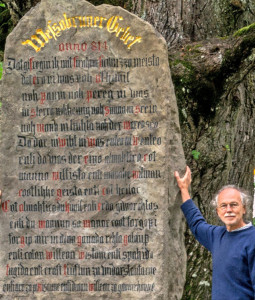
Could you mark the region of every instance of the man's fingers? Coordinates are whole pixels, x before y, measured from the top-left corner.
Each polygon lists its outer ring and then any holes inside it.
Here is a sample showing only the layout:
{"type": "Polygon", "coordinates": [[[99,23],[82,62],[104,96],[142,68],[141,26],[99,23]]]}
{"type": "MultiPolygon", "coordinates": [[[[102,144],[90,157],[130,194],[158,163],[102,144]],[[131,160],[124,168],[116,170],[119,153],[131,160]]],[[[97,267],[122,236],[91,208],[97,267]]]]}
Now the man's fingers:
{"type": "Polygon", "coordinates": [[[174,175],[178,183],[180,182],[184,182],[182,183],[186,182],[190,183],[191,181],[191,171],[189,167],[187,165],[186,167],[186,171],[183,177],[180,177],[179,172],[177,171],[174,172],[174,175]]]}
{"type": "Polygon", "coordinates": [[[187,179],[191,182],[192,181],[191,176],[191,171],[189,167],[187,165],[187,170],[185,176],[186,174],[187,179]]]}
{"type": "Polygon", "coordinates": [[[176,178],[177,179],[179,179],[180,178],[179,173],[180,172],[176,171],[175,170],[174,175],[176,178]]]}
{"type": "Polygon", "coordinates": [[[189,167],[187,165],[186,170],[186,174],[191,175],[191,171],[189,167]]]}

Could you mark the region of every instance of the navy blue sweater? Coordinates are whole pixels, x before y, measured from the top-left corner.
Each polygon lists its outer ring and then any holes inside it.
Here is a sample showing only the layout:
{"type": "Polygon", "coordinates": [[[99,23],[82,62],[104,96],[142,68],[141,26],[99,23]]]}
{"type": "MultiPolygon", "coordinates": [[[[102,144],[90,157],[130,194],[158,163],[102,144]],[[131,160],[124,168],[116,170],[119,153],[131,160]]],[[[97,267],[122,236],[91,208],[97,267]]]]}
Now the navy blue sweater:
{"type": "Polygon", "coordinates": [[[228,232],[225,226],[215,226],[207,224],[201,213],[191,199],[183,203],[181,207],[186,218],[189,226],[196,239],[212,253],[213,267],[212,292],[212,300],[251,300],[255,299],[255,227],[252,226],[240,231],[228,232]]]}

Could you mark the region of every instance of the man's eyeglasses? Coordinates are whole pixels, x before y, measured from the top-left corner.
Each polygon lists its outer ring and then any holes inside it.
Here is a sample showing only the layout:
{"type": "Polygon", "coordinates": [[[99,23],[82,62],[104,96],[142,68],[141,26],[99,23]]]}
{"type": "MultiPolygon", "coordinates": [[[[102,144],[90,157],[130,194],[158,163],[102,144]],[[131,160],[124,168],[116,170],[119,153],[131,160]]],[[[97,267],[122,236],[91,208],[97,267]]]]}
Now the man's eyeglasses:
{"type": "Polygon", "coordinates": [[[231,209],[234,209],[240,206],[239,203],[233,202],[234,203],[224,204],[224,203],[217,207],[219,207],[222,211],[223,209],[223,211],[227,209],[228,205],[229,205],[231,209]]]}

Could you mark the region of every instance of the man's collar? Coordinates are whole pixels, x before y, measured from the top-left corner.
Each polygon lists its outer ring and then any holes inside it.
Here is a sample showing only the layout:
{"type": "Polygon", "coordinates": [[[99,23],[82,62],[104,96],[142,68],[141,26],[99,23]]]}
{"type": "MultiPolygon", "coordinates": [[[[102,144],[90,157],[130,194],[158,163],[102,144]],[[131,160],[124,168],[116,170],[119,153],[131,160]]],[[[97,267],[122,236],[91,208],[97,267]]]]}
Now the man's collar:
{"type": "Polygon", "coordinates": [[[234,230],[228,232],[234,232],[243,230],[248,228],[252,226],[253,226],[251,222],[249,222],[249,223],[241,227],[234,230]]]}

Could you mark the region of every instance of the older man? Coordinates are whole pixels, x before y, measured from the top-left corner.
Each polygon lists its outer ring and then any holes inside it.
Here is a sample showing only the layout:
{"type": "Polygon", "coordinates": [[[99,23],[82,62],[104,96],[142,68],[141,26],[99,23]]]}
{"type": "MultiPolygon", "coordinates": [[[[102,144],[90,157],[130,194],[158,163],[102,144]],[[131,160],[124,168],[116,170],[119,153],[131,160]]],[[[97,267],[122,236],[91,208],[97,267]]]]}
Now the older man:
{"type": "Polygon", "coordinates": [[[244,218],[247,208],[247,201],[248,197],[238,188],[234,186],[226,186],[221,189],[215,198],[214,203],[218,216],[226,226],[215,226],[207,224],[199,210],[190,198],[188,189],[191,182],[191,170],[187,167],[184,177],[180,178],[179,173],[175,172],[176,179],[181,192],[183,203],[181,207],[186,218],[189,226],[196,239],[212,253],[213,265],[212,294],[212,300],[250,300],[255,299],[255,227],[250,223],[246,224],[244,218]]]}

